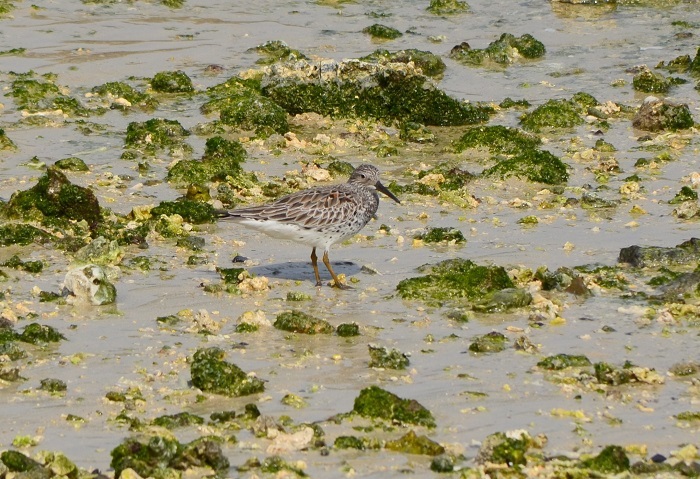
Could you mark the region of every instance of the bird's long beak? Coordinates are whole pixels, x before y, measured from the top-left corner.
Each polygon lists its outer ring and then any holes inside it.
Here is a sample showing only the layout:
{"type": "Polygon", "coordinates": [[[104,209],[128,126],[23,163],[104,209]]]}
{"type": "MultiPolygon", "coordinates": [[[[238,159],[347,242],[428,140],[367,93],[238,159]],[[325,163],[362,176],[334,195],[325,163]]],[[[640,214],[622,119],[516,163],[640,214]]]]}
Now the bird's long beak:
{"type": "Polygon", "coordinates": [[[396,202],[400,204],[401,203],[399,199],[386,187],[379,181],[375,184],[375,188],[396,202]]]}

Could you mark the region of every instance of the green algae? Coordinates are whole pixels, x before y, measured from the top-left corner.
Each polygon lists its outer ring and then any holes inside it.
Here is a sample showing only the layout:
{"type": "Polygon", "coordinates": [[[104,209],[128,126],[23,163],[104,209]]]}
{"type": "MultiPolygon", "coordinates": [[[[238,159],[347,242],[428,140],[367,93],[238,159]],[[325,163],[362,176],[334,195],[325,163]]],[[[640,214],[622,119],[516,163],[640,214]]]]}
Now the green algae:
{"type": "Polygon", "coordinates": [[[546,370],[561,370],[569,368],[578,368],[591,366],[591,361],[584,355],[573,355],[563,353],[555,355],[549,356],[538,362],[537,366],[546,370]]]}
{"type": "Polygon", "coordinates": [[[215,209],[209,204],[185,199],[178,201],[163,201],[158,205],[151,209],[151,214],[154,216],[179,214],[186,222],[194,224],[215,223],[216,219],[215,209]]]}
{"type": "Polygon", "coordinates": [[[39,389],[51,393],[63,393],[67,391],[67,384],[63,381],[59,379],[51,378],[45,378],[40,381],[40,385],[39,389]]]}
{"type": "Polygon", "coordinates": [[[275,133],[282,134],[289,132],[289,125],[286,111],[272,100],[261,96],[242,96],[229,99],[226,104],[220,108],[220,122],[225,125],[231,126],[246,131],[254,131],[257,137],[265,138],[275,133]]]}
{"type": "Polygon", "coordinates": [[[183,151],[188,154],[193,149],[185,142],[185,138],[191,134],[176,120],[171,120],[160,118],[153,118],[143,122],[130,122],[127,127],[125,139],[125,148],[129,149],[133,149],[147,155],[152,156],[161,151],[168,151],[171,155],[176,151],[183,151]]]}
{"type": "Polygon", "coordinates": [[[305,334],[329,334],[333,332],[333,327],[328,321],[317,318],[298,310],[292,310],[278,314],[273,326],[278,329],[291,332],[305,334]]]}
{"type": "Polygon", "coordinates": [[[436,442],[423,435],[419,436],[412,430],[411,430],[403,436],[395,440],[386,441],[385,449],[410,454],[415,454],[432,456],[436,456],[445,453],[445,448],[436,442]]]}
{"type": "Polygon", "coordinates": [[[404,299],[417,299],[430,304],[442,304],[462,299],[474,301],[482,298],[490,292],[515,287],[504,268],[497,266],[480,266],[469,260],[461,259],[450,259],[431,266],[424,266],[418,269],[428,274],[424,276],[402,280],[397,286],[398,295],[404,299]]]}
{"type": "Polygon", "coordinates": [[[414,236],[414,239],[417,239],[429,244],[434,243],[440,243],[444,242],[456,244],[466,243],[466,239],[461,231],[455,228],[449,227],[430,227],[425,231],[414,236]]]}
{"type": "Polygon", "coordinates": [[[486,148],[493,154],[515,155],[525,150],[535,149],[540,146],[542,142],[540,138],[536,136],[516,128],[508,127],[500,125],[489,125],[470,128],[457,140],[452,143],[454,148],[457,153],[473,148],[486,148]]]}
{"type": "Polygon", "coordinates": [[[410,362],[408,356],[395,348],[390,349],[369,344],[368,346],[370,358],[369,367],[372,368],[381,368],[397,370],[402,370],[407,368],[410,362]]]}
{"type": "Polygon", "coordinates": [[[312,297],[308,294],[296,291],[289,291],[286,296],[286,301],[291,302],[307,301],[312,299],[312,297]]]}
{"type": "Polygon", "coordinates": [[[216,270],[220,275],[224,283],[229,284],[233,284],[238,285],[242,280],[242,273],[246,272],[245,268],[221,268],[217,267],[216,270]]]}
{"type": "Polygon", "coordinates": [[[296,409],[300,409],[304,408],[308,406],[308,402],[300,396],[293,394],[289,393],[282,397],[281,402],[283,404],[292,407],[296,409]]]}
{"type": "Polygon", "coordinates": [[[469,12],[470,8],[466,2],[459,0],[430,0],[430,3],[426,10],[435,15],[452,15],[469,12]]]}
{"type": "Polygon", "coordinates": [[[142,477],[152,477],[156,479],[164,479],[181,476],[181,472],[196,467],[203,467],[211,469],[216,473],[224,474],[230,466],[229,461],[222,452],[220,442],[217,438],[204,436],[185,444],[181,444],[177,439],[160,436],[153,436],[149,438],[128,438],[110,452],[112,459],[110,465],[115,470],[115,478],[119,478],[124,470],[130,468],[142,477]]]}
{"type": "Polygon", "coordinates": [[[500,290],[490,292],[472,305],[472,310],[483,313],[498,313],[507,311],[512,309],[525,307],[532,302],[532,296],[529,291],[523,288],[507,288],[500,290]]]}
{"type": "Polygon", "coordinates": [[[687,201],[697,201],[698,197],[698,193],[689,186],[683,186],[679,192],[675,195],[673,199],[669,201],[669,204],[678,204],[687,201]]]}
{"type": "Polygon", "coordinates": [[[24,454],[18,451],[11,450],[7,450],[0,453],[0,461],[6,466],[9,471],[20,473],[25,473],[37,469],[41,469],[42,465],[38,462],[24,454]]]}
{"type": "Polygon", "coordinates": [[[40,273],[43,269],[44,265],[42,261],[22,261],[18,255],[14,255],[4,262],[0,263],[0,266],[2,266],[25,271],[31,273],[40,273]]]}
{"type": "Polygon", "coordinates": [[[88,167],[83,160],[77,157],[68,157],[55,162],[54,166],[59,169],[64,170],[76,172],[82,172],[89,171],[88,167]]]}
{"type": "Polygon", "coordinates": [[[291,48],[285,43],[281,41],[269,41],[252,49],[263,57],[255,62],[259,64],[266,65],[278,62],[285,61],[293,61],[307,59],[305,55],[299,51],[291,48]]]}
{"type": "Polygon", "coordinates": [[[582,111],[580,106],[575,102],[571,100],[559,99],[551,99],[536,108],[532,112],[523,114],[520,118],[520,123],[524,129],[533,132],[538,132],[544,129],[569,129],[579,125],[583,124],[584,120],[581,116],[582,111]]]}
{"type": "MultiPolygon", "coordinates": [[[[311,112],[336,118],[368,118],[389,123],[396,121],[404,122],[410,121],[430,126],[454,126],[479,123],[487,120],[490,110],[459,101],[451,97],[431,84],[425,76],[405,71],[384,68],[374,72],[368,72],[365,78],[353,77],[353,63],[347,63],[334,82],[303,81],[296,79],[291,80],[283,75],[268,77],[263,86],[263,94],[279,105],[292,115],[311,112]]],[[[354,67],[362,72],[361,63],[354,67]]]]}
{"type": "Polygon", "coordinates": [[[59,342],[66,339],[66,337],[51,326],[39,324],[40,323],[32,323],[24,327],[23,331],[17,337],[18,340],[36,345],[42,345],[59,342]]]}
{"type": "Polygon", "coordinates": [[[193,251],[203,251],[206,240],[200,236],[193,236],[189,235],[182,237],[178,238],[174,245],[182,248],[186,248],[193,251]]]}
{"type": "MultiPolygon", "coordinates": [[[[167,180],[179,185],[201,184],[212,181],[225,181],[229,177],[237,178],[244,176],[241,164],[245,161],[246,151],[240,143],[234,140],[227,140],[216,135],[206,141],[205,150],[201,160],[181,160],[168,170],[167,180]]],[[[257,181],[253,176],[249,181],[257,181]]]]}
{"type": "Polygon", "coordinates": [[[476,337],[473,342],[469,345],[468,350],[475,353],[494,353],[504,351],[507,345],[507,337],[501,333],[492,330],[492,332],[476,337]]]}
{"type": "Polygon", "coordinates": [[[262,473],[274,474],[280,477],[286,477],[285,471],[290,472],[300,477],[307,477],[307,474],[298,466],[286,461],[281,456],[271,456],[262,461],[259,466],[262,473]]]}
{"type": "Polygon", "coordinates": [[[419,68],[423,74],[429,77],[439,77],[444,73],[446,66],[443,60],[437,55],[431,52],[414,49],[407,49],[394,52],[384,49],[379,49],[366,56],[359,58],[362,61],[382,64],[391,63],[412,63],[419,68]]]}
{"type": "Polygon", "coordinates": [[[433,133],[425,126],[415,122],[408,121],[401,123],[399,135],[400,139],[409,142],[422,144],[427,143],[433,143],[437,136],[433,133]]]}
{"type": "Polygon", "coordinates": [[[379,449],[380,445],[377,441],[373,441],[365,437],[360,438],[355,436],[346,436],[339,436],[335,439],[334,444],[334,448],[339,449],[354,449],[363,451],[370,449],[379,449]]]}
{"type": "Polygon", "coordinates": [[[184,427],[201,425],[204,424],[204,418],[187,412],[182,412],[171,415],[163,415],[153,419],[152,424],[156,426],[164,427],[168,429],[174,429],[184,427]]]}
{"type": "Polygon", "coordinates": [[[350,162],[335,160],[328,164],[327,169],[334,178],[340,176],[346,177],[351,175],[355,168],[350,162]]]}
{"type": "Polygon", "coordinates": [[[203,391],[233,397],[243,396],[258,393],[264,391],[264,382],[255,377],[247,375],[244,371],[234,364],[224,361],[225,353],[221,348],[211,347],[197,350],[192,357],[190,368],[192,384],[203,391]]]}
{"type": "Polygon", "coordinates": [[[673,80],[646,68],[633,77],[633,88],[637,91],[648,93],[667,93],[675,83],[673,80]]]}
{"type": "Polygon", "coordinates": [[[22,74],[16,74],[9,91],[6,95],[13,98],[18,109],[34,113],[49,110],[60,110],[66,115],[73,117],[88,117],[92,112],[87,108],[81,105],[77,99],[63,94],[60,87],[54,83],[56,76],[50,73],[44,74],[39,79],[33,71],[22,74]]]}
{"type": "Polygon", "coordinates": [[[436,166],[422,171],[418,174],[417,181],[403,185],[399,185],[396,181],[392,181],[387,187],[396,195],[411,194],[417,194],[429,196],[439,196],[445,199],[454,202],[463,195],[470,196],[466,189],[467,184],[473,180],[476,176],[465,170],[461,169],[448,163],[441,163],[436,166]],[[423,178],[437,178],[438,182],[429,184],[423,178]],[[451,198],[448,196],[450,192],[454,192],[456,198],[451,198]]]}
{"type": "Polygon", "coordinates": [[[525,431],[515,431],[510,433],[497,432],[488,436],[482,441],[480,450],[475,460],[477,464],[495,463],[493,464],[504,464],[511,467],[527,464],[527,454],[529,449],[538,446],[537,442],[525,431]]]}
{"type": "Polygon", "coordinates": [[[155,91],[161,93],[189,93],[194,92],[192,81],[185,72],[178,70],[176,71],[165,71],[156,73],[151,80],[151,88],[155,91]]]}
{"type": "Polygon", "coordinates": [[[365,417],[382,419],[403,424],[412,424],[432,427],[436,426],[434,418],[431,412],[415,400],[403,399],[394,394],[376,386],[371,386],[362,390],[354,402],[353,412],[365,417]]]}
{"type": "Polygon", "coordinates": [[[621,473],[630,469],[630,462],[625,450],[621,446],[613,445],[608,445],[597,456],[580,462],[581,466],[592,469],[599,472],[609,474],[616,474],[621,473]]]}
{"type": "Polygon", "coordinates": [[[7,135],[4,130],[5,129],[0,128],[0,150],[16,150],[16,145],[7,135]]]}
{"type": "Polygon", "coordinates": [[[158,105],[158,101],[150,95],[139,91],[133,87],[123,82],[109,82],[96,86],[92,88],[92,93],[108,99],[111,103],[109,108],[113,109],[124,110],[133,107],[138,107],[144,110],[154,110],[158,105]],[[127,103],[121,100],[126,100],[127,103]]]}
{"type": "Polygon", "coordinates": [[[546,150],[525,150],[514,157],[500,161],[493,166],[485,170],[482,174],[485,176],[495,176],[503,180],[513,176],[533,182],[537,182],[552,185],[565,184],[569,178],[568,167],[562,160],[546,150]]]}
{"type": "Polygon", "coordinates": [[[336,334],[341,337],[352,337],[360,335],[359,324],[352,322],[354,323],[343,323],[338,325],[336,329],[336,334]]]}
{"type": "Polygon", "coordinates": [[[390,27],[380,24],[373,24],[373,25],[363,28],[362,32],[370,35],[373,39],[386,40],[390,40],[398,38],[404,35],[400,31],[392,27],[390,27]]]}
{"type": "Polygon", "coordinates": [[[503,33],[498,40],[491,43],[484,49],[473,49],[465,42],[452,48],[449,56],[456,61],[471,66],[485,66],[493,64],[503,67],[514,63],[518,61],[522,58],[528,60],[538,59],[544,56],[546,51],[544,44],[536,39],[531,34],[525,34],[519,37],[513,35],[508,33],[503,33]]]}
{"type": "Polygon", "coordinates": [[[37,220],[47,224],[52,224],[56,221],[86,221],[91,229],[96,228],[102,221],[100,207],[97,199],[92,190],[71,183],[65,175],[55,167],[49,167],[44,175],[38,180],[36,185],[27,190],[17,192],[12,195],[4,212],[11,218],[20,218],[24,220],[37,220]]]}

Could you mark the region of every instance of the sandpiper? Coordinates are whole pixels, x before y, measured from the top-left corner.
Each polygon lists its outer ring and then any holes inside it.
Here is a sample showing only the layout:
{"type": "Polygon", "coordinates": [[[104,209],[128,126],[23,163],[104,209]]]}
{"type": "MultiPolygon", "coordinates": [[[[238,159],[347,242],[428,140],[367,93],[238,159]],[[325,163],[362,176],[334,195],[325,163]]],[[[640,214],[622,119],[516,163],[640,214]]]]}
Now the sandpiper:
{"type": "Polygon", "coordinates": [[[291,240],[312,247],[311,258],[317,286],[322,285],[317,262],[316,248],[322,248],[324,252],[322,260],[333,278],[334,286],[343,289],[352,289],[348,285],[341,283],[331,266],[328,255],[331,245],[353,236],[363,228],[376,213],[379,203],[378,190],[400,204],[399,199],[379,181],[379,169],[371,165],[363,164],[355,169],[346,183],[307,189],[280,198],[269,204],[232,210],[224,213],[223,218],[263,232],[275,238],[291,240]]]}

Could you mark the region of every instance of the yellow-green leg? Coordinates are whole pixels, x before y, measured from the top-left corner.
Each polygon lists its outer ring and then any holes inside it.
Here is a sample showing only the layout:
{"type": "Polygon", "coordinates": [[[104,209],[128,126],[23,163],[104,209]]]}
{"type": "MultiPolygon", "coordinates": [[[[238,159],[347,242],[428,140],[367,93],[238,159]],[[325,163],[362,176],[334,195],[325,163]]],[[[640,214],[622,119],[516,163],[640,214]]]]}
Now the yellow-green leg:
{"type": "Polygon", "coordinates": [[[325,251],[323,257],[323,262],[327,268],[331,275],[334,281],[334,286],[340,289],[344,289],[346,290],[350,289],[354,289],[352,287],[340,282],[337,276],[333,270],[330,263],[327,250],[325,251]]]}

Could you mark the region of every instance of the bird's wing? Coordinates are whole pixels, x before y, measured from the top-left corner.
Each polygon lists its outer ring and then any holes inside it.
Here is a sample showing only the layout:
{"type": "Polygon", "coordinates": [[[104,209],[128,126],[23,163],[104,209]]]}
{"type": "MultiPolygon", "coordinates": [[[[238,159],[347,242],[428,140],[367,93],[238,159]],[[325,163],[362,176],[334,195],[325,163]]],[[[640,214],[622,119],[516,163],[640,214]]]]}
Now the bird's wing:
{"type": "Polygon", "coordinates": [[[271,203],[259,206],[231,210],[226,217],[234,220],[238,218],[245,219],[271,220],[286,224],[292,224],[305,227],[329,226],[345,222],[357,209],[357,198],[341,185],[329,187],[303,190],[281,198],[271,203]]]}

